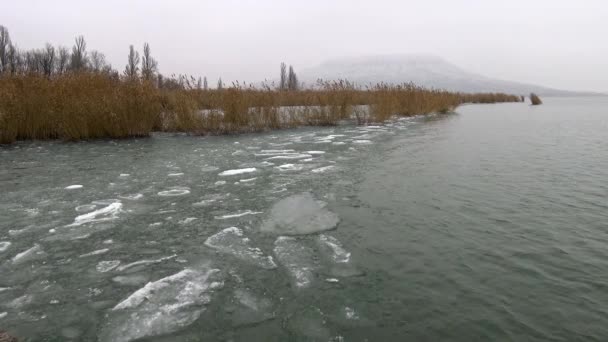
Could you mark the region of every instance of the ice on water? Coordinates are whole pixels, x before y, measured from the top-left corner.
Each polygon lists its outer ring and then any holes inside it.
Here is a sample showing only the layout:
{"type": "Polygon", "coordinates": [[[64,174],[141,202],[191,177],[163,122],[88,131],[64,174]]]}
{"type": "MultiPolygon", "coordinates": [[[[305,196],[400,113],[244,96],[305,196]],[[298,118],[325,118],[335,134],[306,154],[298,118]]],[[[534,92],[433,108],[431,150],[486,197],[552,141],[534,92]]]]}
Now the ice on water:
{"type": "Polygon", "coordinates": [[[282,266],[285,268],[290,275],[293,283],[296,288],[304,288],[310,286],[314,279],[314,271],[316,267],[314,259],[314,251],[309,247],[300,242],[296,237],[281,236],[276,239],[274,246],[274,253],[282,266]]]}
{"type": "Polygon", "coordinates": [[[5,251],[10,247],[12,243],[8,241],[0,241],[0,253],[5,251]]]}
{"type": "Polygon", "coordinates": [[[122,211],[123,204],[120,202],[115,202],[108,205],[107,206],[91,212],[77,216],[74,221],[70,226],[77,226],[89,223],[100,222],[112,220],[117,218],[119,213],[122,211]]]}
{"type": "Polygon", "coordinates": [[[263,251],[260,249],[251,245],[251,240],[247,237],[245,237],[243,232],[240,228],[234,227],[229,227],[211,236],[205,241],[205,245],[219,252],[232,255],[238,259],[258,266],[265,269],[273,269],[277,267],[276,264],[271,256],[264,255],[263,251]]]}
{"type": "Polygon", "coordinates": [[[300,235],[311,234],[323,231],[334,229],[339,222],[339,217],[335,213],[331,212],[324,207],[324,203],[315,200],[311,193],[306,192],[285,198],[274,204],[267,219],[262,224],[260,231],[282,235],[300,235]]]}
{"type": "Polygon", "coordinates": [[[227,176],[238,175],[248,173],[252,173],[257,171],[257,169],[255,168],[242,168],[244,169],[240,169],[228,170],[224,171],[218,174],[220,176],[227,176]]]}
{"type": "Polygon", "coordinates": [[[202,265],[197,267],[187,268],[175,274],[147,284],[116,305],[109,313],[109,320],[102,330],[99,340],[103,342],[124,342],[176,332],[191,324],[199,318],[205,307],[211,300],[212,293],[223,286],[222,278],[219,270],[211,268],[207,265],[202,265]]]}

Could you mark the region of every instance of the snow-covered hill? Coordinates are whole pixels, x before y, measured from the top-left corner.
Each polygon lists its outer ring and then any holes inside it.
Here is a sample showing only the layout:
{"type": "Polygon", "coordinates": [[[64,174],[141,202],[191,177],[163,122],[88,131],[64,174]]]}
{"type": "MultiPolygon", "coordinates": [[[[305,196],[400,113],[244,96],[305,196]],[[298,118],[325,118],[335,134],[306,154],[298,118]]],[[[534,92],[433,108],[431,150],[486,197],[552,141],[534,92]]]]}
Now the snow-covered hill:
{"type": "Polygon", "coordinates": [[[397,84],[407,82],[413,82],[418,85],[455,91],[470,92],[501,92],[526,95],[533,92],[543,95],[585,95],[580,93],[561,90],[529,84],[493,79],[464,70],[439,57],[430,55],[387,55],[337,59],[325,62],[316,67],[300,71],[300,80],[309,85],[314,84],[317,79],[331,80],[346,79],[360,85],[376,84],[380,82],[397,84]]]}

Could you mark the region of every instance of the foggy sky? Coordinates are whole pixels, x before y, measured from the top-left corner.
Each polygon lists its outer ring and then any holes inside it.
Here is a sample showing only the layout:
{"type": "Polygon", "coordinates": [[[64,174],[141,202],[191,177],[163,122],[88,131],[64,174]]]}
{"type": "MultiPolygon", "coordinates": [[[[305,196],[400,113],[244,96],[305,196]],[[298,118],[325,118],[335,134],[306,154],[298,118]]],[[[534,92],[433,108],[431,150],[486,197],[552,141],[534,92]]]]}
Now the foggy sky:
{"type": "Polygon", "coordinates": [[[608,0],[421,0],[412,1],[384,0],[365,1],[349,0],[215,0],[211,1],[109,0],[104,1],[62,0],[0,0],[0,23],[9,29],[13,40],[22,49],[42,47],[46,41],[58,45],[72,46],[75,35],[84,35],[89,49],[101,50],[116,69],[124,70],[129,44],[133,44],[140,50],[144,42],[149,42],[162,74],[183,73],[208,77],[211,85],[220,76],[225,80],[257,81],[276,78],[280,62],[284,61],[301,70],[332,58],[385,54],[435,54],[469,71],[492,77],[572,90],[608,91],[608,0]]]}

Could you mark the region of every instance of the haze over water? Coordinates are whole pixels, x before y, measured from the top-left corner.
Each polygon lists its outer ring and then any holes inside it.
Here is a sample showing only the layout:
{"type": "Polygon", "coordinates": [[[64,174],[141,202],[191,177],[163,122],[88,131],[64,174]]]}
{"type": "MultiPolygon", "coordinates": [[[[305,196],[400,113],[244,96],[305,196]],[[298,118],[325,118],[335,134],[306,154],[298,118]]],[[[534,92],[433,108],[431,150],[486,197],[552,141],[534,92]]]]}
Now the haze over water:
{"type": "Polygon", "coordinates": [[[0,328],[10,327],[12,333],[25,340],[128,341],[143,337],[150,341],[226,340],[253,341],[523,340],[604,341],[608,338],[606,247],[608,172],[608,99],[598,98],[546,98],[544,106],[532,107],[522,103],[462,106],[453,114],[402,119],[380,126],[308,128],[238,136],[196,137],[164,134],[142,139],[72,143],[52,142],[23,142],[0,148],[0,328]]]}

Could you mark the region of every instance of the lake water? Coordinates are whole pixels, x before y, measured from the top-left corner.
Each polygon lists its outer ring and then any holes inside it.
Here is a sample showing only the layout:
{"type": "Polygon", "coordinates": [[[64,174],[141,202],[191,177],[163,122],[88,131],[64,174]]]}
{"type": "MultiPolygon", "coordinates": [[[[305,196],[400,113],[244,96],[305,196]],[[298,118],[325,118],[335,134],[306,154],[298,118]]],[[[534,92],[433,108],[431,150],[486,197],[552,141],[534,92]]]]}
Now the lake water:
{"type": "Polygon", "coordinates": [[[382,126],[360,127],[306,128],[259,134],[221,137],[156,136],[144,139],[74,143],[26,142],[0,148],[0,327],[27,341],[129,341],[141,338],[147,341],[507,341],[607,341],[608,328],[608,98],[547,98],[541,107],[524,104],[474,105],[460,107],[455,114],[408,118],[382,126]]]}

